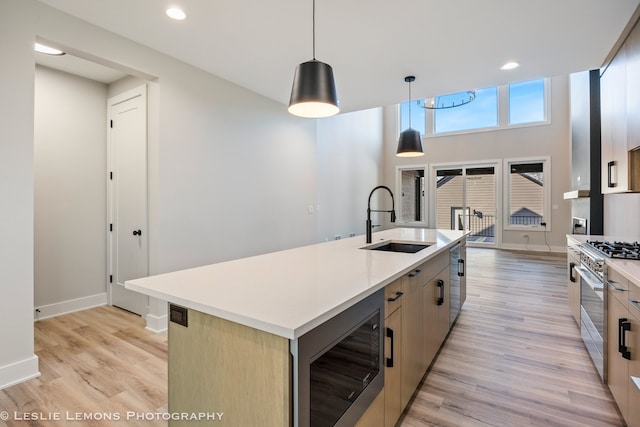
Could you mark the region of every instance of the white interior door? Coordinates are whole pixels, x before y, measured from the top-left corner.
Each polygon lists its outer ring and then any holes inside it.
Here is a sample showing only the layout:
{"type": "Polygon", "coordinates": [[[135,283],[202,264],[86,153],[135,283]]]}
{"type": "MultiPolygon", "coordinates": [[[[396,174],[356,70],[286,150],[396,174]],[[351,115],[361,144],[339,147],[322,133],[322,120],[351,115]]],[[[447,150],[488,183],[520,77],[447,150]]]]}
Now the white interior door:
{"type": "Polygon", "coordinates": [[[111,304],[144,316],[148,310],[148,297],[124,288],[124,281],[148,275],[147,190],[147,114],[146,85],[109,99],[109,136],[110,230],[110,291],[111,304]]]}

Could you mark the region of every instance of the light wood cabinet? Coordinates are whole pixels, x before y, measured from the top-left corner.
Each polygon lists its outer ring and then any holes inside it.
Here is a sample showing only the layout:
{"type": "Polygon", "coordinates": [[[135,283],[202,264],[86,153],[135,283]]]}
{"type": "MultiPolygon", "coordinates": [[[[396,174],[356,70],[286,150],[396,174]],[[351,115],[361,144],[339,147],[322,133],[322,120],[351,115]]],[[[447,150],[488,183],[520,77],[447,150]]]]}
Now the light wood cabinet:
{"type": "Polygon", "coordinates": [[[601,106],[601,185],[603,194],[640,191],[640,100],[636,95],[640,89],[640,26],[636,26],[609,64],[602,69],[600,84],[601,106]]]}
{"type": "Polygon", "coordinates": [[[385,390],[383,389],[361,417],[355,425],[355,427],[384,427],[385,399],[385,390]]]}
{"type": "Polygon", "coordinates": [[[636,384],[632,379],[632,377],[640,379],[640,301],[637,299],[631,299],[628,311],[630,315],[631,325],[633,333],[629,335],[628,344],[629,350],[631,354],[631,359],[628,363],[629,375],[627,383],[628,389],[628,410],[627,427],[640,427],[640,384],[636,384]]]}
{"type": "Polygon", "coordinates": [[[422,292],[422,280],[425,276],[425,272],[421,266],[402,278],[403,299],[402,314],[402,334],[401,379],[400,401],[403,408],[406,406],[418,385],[424,373],[422,369],[423,362],[422,357],[422,344],[423,328],[422,319],[423,315],[422,292]]]}
{"type": "Polygon", "coordinates": [[[387,427],[393,427],[400,416],[404,407],[401,403],[401,379],[402,341],[403,337],[402,324],[402,315],[403,311],[402,307],[399,307],[385,319],[387,334],[385,341],[385,386],[384,409],[384,425],[387,427]],[[392,331],[390,335],[387,331],[392,331]]]}
{"type": "Polygon", "coordinates": [[[628,427],[640,427],[640,391],[632,380],[632,377],[640,377],[640,304],[633,296],[638,294],[640,290],[637,286],[629,282],[614,269],[608,268],[609,281],[614,283],[608,286],[607,341],[607,381],[609,388],[628,427]]]}
{"type": "Polygon", "coordinates": [[[450,320],[449,315],[450,311],[448,299],[450,294],[449,285],[449,270],[447,267],[423,287],[423,301],[424,307],[423,320],[424,326],[423,349],[423,357],[426,368],[430,365],[447,335],[449,331],[450,320]]]}
{"type": "Polygon", "coordinates": [[[575,267],[580,265],[579,251],[575,245],[569,243],[567,247],[567,296],[569,309],[578,326],[580,326],[580,294],[581,290],[580,275],[575,271],[575,267]]]}

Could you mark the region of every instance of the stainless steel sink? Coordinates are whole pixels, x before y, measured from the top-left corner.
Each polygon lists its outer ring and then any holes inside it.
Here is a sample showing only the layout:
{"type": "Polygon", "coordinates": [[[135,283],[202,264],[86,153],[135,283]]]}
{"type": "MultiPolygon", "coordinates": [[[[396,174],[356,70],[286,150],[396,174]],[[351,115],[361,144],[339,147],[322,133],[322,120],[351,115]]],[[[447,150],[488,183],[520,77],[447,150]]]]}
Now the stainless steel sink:
{"type": "Polygon", "coordinates": [[[415,243],[397,242],[390,241],[363,247],[362,249],[382,251],[393,252],[411,253],[415,253],[430,246],[429,244],[419,243],[415,243]]]}

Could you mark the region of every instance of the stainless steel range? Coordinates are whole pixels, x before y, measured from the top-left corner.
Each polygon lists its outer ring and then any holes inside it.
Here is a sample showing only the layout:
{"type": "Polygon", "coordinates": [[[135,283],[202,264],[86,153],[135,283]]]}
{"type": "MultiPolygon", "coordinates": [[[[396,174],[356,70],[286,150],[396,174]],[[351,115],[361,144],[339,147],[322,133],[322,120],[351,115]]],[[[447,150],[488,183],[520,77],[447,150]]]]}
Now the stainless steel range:
{"type": "Polygon", "coordinates": [[[576,267],[581,279],[581,336],[603,381],[607,380],[606,363],[606,316],[607,299],[606,284],[612,285],[608,280],[605,258],[614,258],[640,260],[640,243],[633,242],[587,240],[585,244],[580,245],[580,267],[576,267]]]}
{"type": "Polygon", "coordinates": [[[580,266],[575,268],[580,277],[581,295],[581,336],[597,370],[604,382],[606,378],[605,366],[606,356],[604,338],[607,300],[605,288],[606,278],[606,266],[602,254],[588,244],[580,246],[580,266]]]}

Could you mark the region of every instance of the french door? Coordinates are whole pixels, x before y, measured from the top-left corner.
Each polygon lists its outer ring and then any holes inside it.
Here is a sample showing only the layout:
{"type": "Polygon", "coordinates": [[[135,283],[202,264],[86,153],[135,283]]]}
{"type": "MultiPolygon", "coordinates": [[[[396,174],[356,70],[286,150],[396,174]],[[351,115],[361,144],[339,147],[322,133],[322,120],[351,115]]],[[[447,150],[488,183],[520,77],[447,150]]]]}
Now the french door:
{"type": "Polygon", "coordinates": [[[486,162],[488,163],[432,165],[431,194],[430,203],[432,216],[429,222],[439,229],[464,230],[469,232],[467,242],[471,245],[496,245],[500,240],[501,221],[500,214],[500,176],[501,167],[498,161],[486,162]]]}

